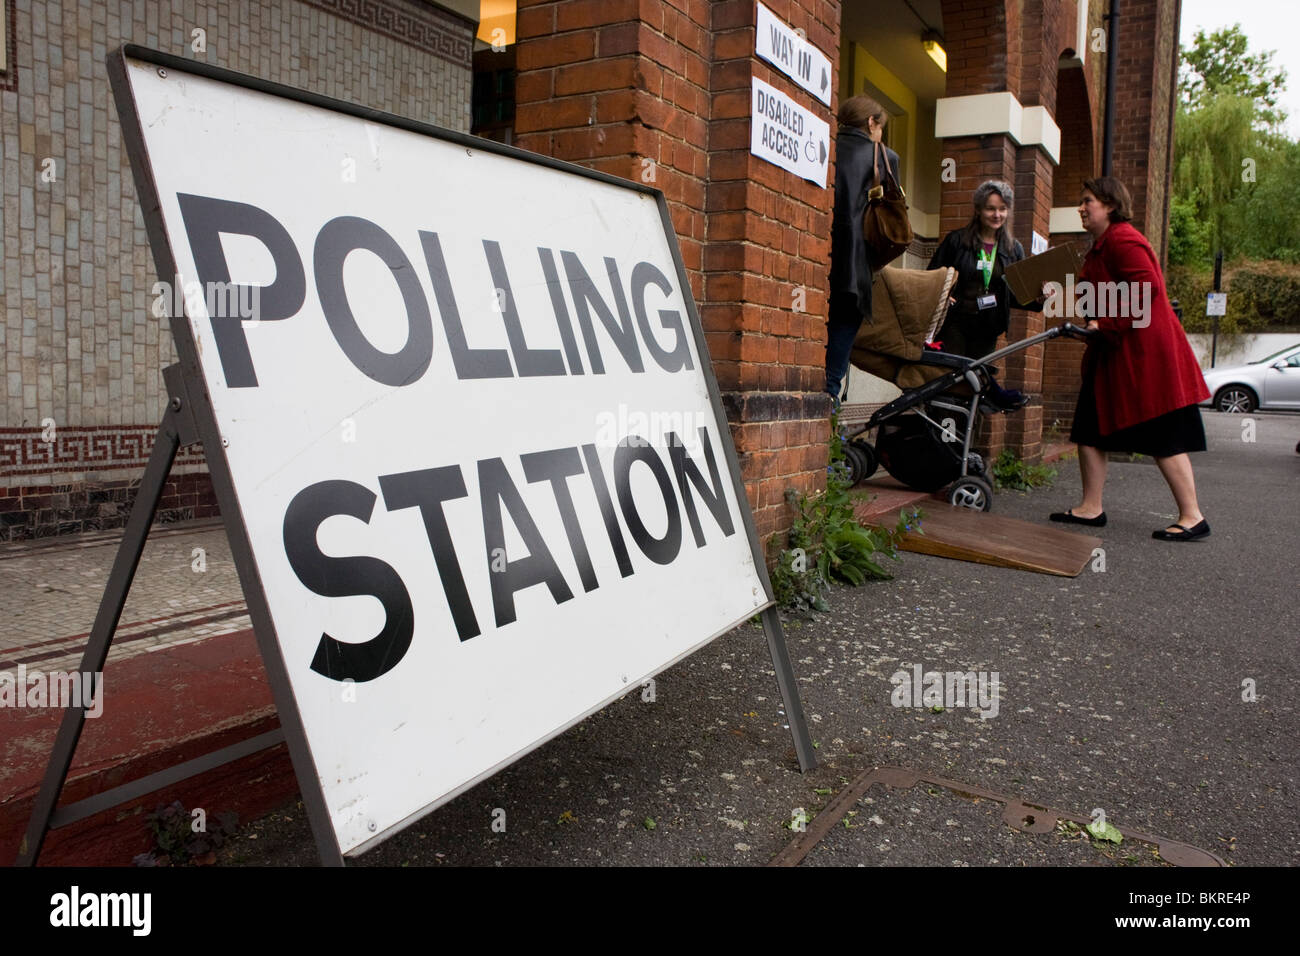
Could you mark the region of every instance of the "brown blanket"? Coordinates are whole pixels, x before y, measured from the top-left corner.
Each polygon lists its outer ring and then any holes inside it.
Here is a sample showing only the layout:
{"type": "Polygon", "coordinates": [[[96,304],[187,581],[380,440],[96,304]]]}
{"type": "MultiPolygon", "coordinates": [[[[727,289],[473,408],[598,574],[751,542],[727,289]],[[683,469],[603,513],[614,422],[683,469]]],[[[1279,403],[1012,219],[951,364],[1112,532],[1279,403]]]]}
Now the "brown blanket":
{"type": "Polygon", "coordinates": [[[886,267],[878,272],[873,283],[873,312],[870,323],[864,322],[854,343],[851,359],[855,366],[905,388],[915,387],[947,371],[941,368],[907,364],[922,357],[924,343],[933,336],[942,323],[948,308],[948,298],[956,277],[955,269],[945,268],[925,271],[886,267]]]}

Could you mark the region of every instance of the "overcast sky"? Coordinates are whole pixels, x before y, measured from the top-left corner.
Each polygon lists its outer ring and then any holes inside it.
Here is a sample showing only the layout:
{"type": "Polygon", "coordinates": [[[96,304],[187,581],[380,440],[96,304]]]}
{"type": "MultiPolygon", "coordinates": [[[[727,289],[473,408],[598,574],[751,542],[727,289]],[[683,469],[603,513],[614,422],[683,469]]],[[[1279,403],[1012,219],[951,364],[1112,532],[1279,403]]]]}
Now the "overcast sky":
{"type": "Polygon", "coordinates": [[[1300,4],[1294,0],[1240,0],[1230,3],[1219,0],[1182,0],[1181,42],[1184,47],[1190,47],[1197,28],[1203,29],[1207,33],[1239,23],[1248,40],[1248,48],[1251,53],[1274,50],[1273,64],[1285,68],[1287,75],[1287,88],[1280,98],[1279,105],[1288,112],[1287,133],[1293,139],[1300,137],[1300,42],[1300,4]]]}

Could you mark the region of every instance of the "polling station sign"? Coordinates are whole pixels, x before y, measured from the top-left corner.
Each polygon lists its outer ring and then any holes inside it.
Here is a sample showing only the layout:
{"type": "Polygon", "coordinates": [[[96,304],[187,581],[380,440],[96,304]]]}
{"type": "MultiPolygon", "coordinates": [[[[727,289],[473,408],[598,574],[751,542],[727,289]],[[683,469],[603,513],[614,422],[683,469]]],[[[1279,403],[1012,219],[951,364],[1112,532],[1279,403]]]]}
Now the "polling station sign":
{"type": "Polygon", "coordinates": [[[825,188],[827,180],[830,134],[829,124],[798,104],[793,99],[756,77],[752,77],[751,120],[751,153],[796,174],[825,188]]]}
{"type": "Polygon", "coordinates": [[[229,479],[238,513],[224,516],[253,565],[240,571],[251,604],[265,600],[290,695],[276,704],[296,709],[338,846],[345,854],[365,849],[771,604],[768,584],[666,205],[659,192],[453,134],[211,69],[190,68],[127,48],[112,78],[160,273],[224,294],[187,296],[173,326],[217,485],[229,479]]]}

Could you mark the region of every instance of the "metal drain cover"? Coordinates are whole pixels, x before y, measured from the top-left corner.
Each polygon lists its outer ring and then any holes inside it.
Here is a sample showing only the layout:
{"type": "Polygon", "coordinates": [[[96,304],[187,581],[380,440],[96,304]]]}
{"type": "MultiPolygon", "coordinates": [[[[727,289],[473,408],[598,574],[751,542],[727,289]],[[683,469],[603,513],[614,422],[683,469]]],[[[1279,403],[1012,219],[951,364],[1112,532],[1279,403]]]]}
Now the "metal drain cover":
{"type": "Polygon", "coordinates": [[[1198,848],[1117,826],[1124,839],[1120,844],[1092,840],[1084,829],[1090,819],[1023,802],[1020,798],[901,768],[880,767],[862,774],[838,795],[770,864],[779,866],[1226,866],[1218,856],[1198,848]]]}

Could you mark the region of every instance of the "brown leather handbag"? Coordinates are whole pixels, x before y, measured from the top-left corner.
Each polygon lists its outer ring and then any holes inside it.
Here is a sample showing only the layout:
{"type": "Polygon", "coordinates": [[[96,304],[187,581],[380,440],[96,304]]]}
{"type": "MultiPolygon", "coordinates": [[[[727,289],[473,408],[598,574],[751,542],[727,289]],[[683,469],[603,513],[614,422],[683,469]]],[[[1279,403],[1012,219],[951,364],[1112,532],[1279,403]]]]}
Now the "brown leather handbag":
{"type": "MultiPolygon", "coordinates": [[[[868,192],[868,205],[863,217],[863,234],[868,252],[868,259],[873,270],[878,269],[898,258],[909,246],[914,236],[908,216],[905,194],[895,177],[886,155],[884,165],[886,177],[885,182],[872,186],[868,192]]],[[[873,172],[880,168],[880,145],[877,141],[873,154],[873,172]]]]}

